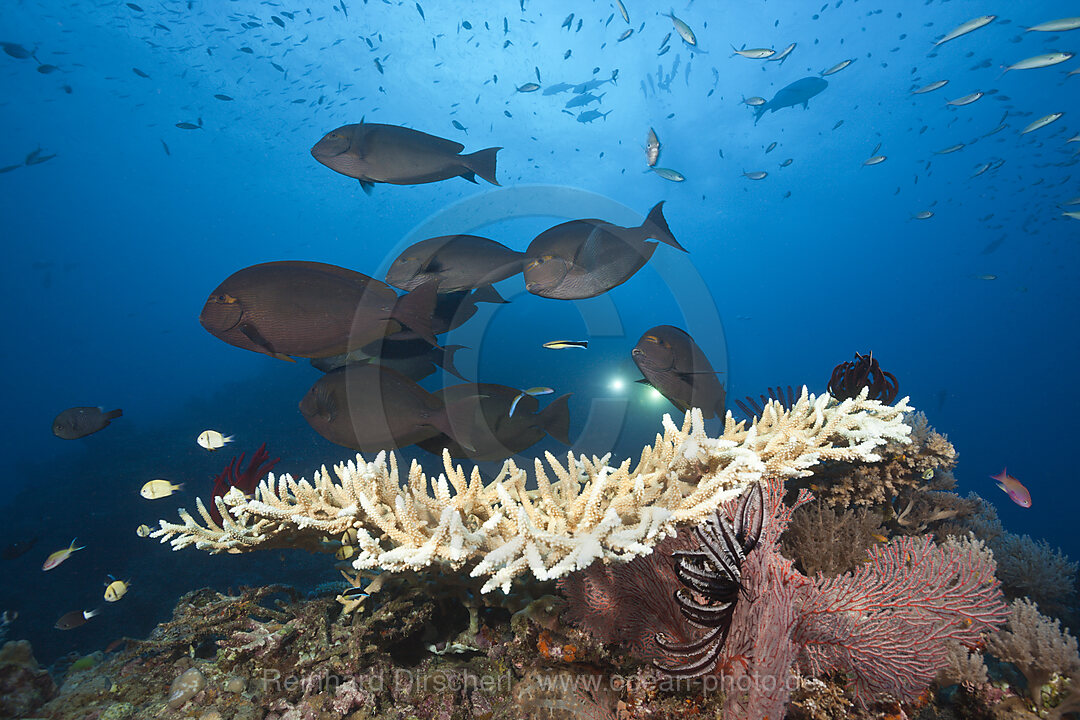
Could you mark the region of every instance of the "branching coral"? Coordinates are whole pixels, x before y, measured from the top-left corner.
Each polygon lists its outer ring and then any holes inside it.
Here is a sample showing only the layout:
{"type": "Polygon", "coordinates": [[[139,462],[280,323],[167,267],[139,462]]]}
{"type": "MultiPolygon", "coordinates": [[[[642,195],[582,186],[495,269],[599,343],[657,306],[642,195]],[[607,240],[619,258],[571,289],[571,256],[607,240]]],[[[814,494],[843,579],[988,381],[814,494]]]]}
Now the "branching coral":
{"type": "Polygon", "coordinates": [[[807,575],[823,574],[829,577],[855,569],[857,563],[865,559],[867,549],[884,537],[885,531],[878,518],[867,508],[841,510],[831,507],[820,501],[806,504],[795,512],[790,526],[781,539],[784,554],[796,561],[807,575]]]}
{"type": "Polygon", "coordinates": [[[1060,622],[1040,613],[1037,605],[1025,598],[1015,600],[1010,606],[1011,614],[1005,629],[987,638],[985,647],[989,653],[1016,666],[1027,679],[1030,698],[1041,706],[1041,690],[1056,672],[1065,675],[1080,672],[1080,657],[1076,638],[1061,629],[1060,622]]]}
{"type": "MultiPolygon", "coordinates": [[[[950,490],[956,484],[951,472],[957,461],[957,453],[948,439],[931,428],[924,413],[914,412],[906,420],[911,426],[910,442],[888,443],[878,452],[883,458],[879,461],[852,466],[825,463],[813,471],[812,476],[802,486],[813,483],[815,496],[829,504],[841,507],[879,505],[892,502],[905,491],[937,491],[950,490]]],[[[896,512],[902,512],[904,507],[898,507],[896,512]]]]}
{"type": "Polygon", "coordinates": [[[1011,597],[1028,597],[1051,615],[1060,615],[1074,603],[1078,564],[1044,540],[1037,541],[1026,535],[1004,532],[989,544],[998,562],[998,575],[1007,594],[1011,597]]]}
{"type": "Polygon", "coordinates": [[[707,437],[700,411],[688,412],[680,429],[665,415],[663,435],[643,451],[636,469],[629,459],[615,467],[605,459],[567,456],[565,465],[548,453],[547,467],[537,458],[534,468],[535,490],[528,490],[529,475],[508,459],[496,479],[485,485],[477,468],[469,476],[444,453],[444,474],[430,480],[414,461],[404,487],[400,487],[396,455],[381,453],[370,463],[358,455],[355,461],[335,466],[336,482],[323,467],[310,482],[285,475],[263,479],[251,500],[235,489],[215,500],[224,522],[216,524],[201,501],[197,507],[205,526],[181,509],[179,524],[162,520],[152,536],[178,549],[191,545],[212,552],[238,552],[282,546],[326,549],[325,538],[357,537],[354,569],[399,572],[439,565],[483,580],[482,593],[501,587],[507,593],[513,580],[529,571],[539,580],[555,579],[599,560],[626,560],[649,553],[654,545],[682,525],[696,524],[746,487],[766,477],[789,478],[805,476],[818,462],[877,462],[881,457],[874,450],[885,443],[904,444],[911,430],[904,422],[906,399],[891,407],[861,396],[838,403],[827,395],[810,396],[805,389],[795,406],[787,410],[772,401],[749,427],[728,415],[720,438],[707,437]]]}

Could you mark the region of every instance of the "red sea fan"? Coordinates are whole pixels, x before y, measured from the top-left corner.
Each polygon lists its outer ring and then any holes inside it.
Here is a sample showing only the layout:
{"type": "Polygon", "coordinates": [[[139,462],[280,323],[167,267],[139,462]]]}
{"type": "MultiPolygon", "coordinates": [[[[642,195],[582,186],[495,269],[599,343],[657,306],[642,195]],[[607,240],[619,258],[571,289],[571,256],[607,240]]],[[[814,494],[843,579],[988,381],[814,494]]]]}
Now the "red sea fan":
{"type": "Polygon", "coordinates": [[[815,675],[837,668],[848,672],[860,701],[885,692],[901,700],[915,700],[946,664],[946,641],[955,640],[972,648],[980,642],[980,634],[1004,623],[1009,615],[994,573],[994,563],[989,558],[959,544],[936,545],[929,536],[899,538],[870,550],[869,562],[853,572],[833,578],[816,577],[816,590],[800,605],[801,616],[793,638],[802,648],[799,664],[815,675]]]}
{"type": "Polygon", "coordinates": [[[264,442],[253,455],[246,469],[242,472],[238,472],[244,458],[245,453],[233,458],[220,474],[214,478],[212,490],[208,509],[214,521],[220,524],[221,518],[213,498],[224,496],[233,486],[239,489],[246,495],[253,494],[259,481],[269,473],[280,459],[280,457],[268,462],[269,454],[266,450],[266,446],[264,442]]]}

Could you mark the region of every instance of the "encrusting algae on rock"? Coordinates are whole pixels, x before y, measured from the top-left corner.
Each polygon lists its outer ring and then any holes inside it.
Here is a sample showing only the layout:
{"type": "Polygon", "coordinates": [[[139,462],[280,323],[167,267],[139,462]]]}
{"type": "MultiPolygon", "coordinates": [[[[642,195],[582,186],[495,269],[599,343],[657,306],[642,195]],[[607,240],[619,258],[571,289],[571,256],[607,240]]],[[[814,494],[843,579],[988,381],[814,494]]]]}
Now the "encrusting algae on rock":
{"type": "Polygon", "coordinates": [[[285,475],[263,479],[251,500],[235,489],[214,500],[223,520],[216,524],[200,499],[196,504],[204,525],[181,508],[179,524],[163,520],[150,535],[179,549],[192,545],[212,553],[287,547],[334,552],[343,542],[357,546],[351,565],[358,571],[414,572],[437,565],[482,581],[481,593],[499,588],[508,593],[512,582],[529,571],[539,581],[556,579],[598,561],[624,561],[650,553],[654,545],[683,526],[697,524],[745,488],[768,477],[800,478],[821,461],[872,462],[880,459],[874,450],[888,442],[906,443],[911,429],[904,421],[908,402],[886,405],[863,395],[839,402],[827,394],[815,396],[805,390],[790,410],[772,401],[749,427],[727,415],[723,432],[718,438],[707,437],[700,411],[688,411],[680,428],[667,416],[653,446],[644,448],[636,469],[628,458],[616,467],[605,458],[568,457],[565,465],[547,453],[548,470],[537,458],[532,478],[509,459],[493,482],[485,484],[475,466],[469,476],[444,453],[444,473],[429,479],[414,461],[402,487],[395,454],[380,453],[371,463],[360,457],[334,467],[335,481],[323,466],[311,482],[285,475]]]}

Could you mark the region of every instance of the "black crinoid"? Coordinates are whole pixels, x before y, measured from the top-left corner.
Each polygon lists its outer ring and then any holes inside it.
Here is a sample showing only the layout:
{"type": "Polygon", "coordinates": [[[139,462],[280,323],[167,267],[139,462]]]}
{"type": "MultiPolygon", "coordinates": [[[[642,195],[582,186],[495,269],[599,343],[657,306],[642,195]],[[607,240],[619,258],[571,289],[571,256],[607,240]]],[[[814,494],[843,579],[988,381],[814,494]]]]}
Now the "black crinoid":
{"type": "Polygon", "coordinates": [[[891,404],[898,393],[898,382],[895,376],[882,370],[871,352],[866,355],[862,355],[856,352],[854,360],[839,364],[834,368],[828,386],[829,393],[840,401],[859,396],[863,388],[868,388],[868,398],[878,400],[885,404],[891,404]]]}
{"type": "Polygon", "coordinates": [[[681,612],[691,625],[708,630],[703,636],[686,643],[671,642],[661,634],[656,635],[656,644],[674,660],[669,664],[653,663],[657,668],[671,675],[684,678],[699,677],[712,671],[720,658],[741,589],[741,568],[746,556],[757,544],[762,533],[764,517],[764,498],[761,483],[757,483],[739,497],[733,522],[729,522],[723,511],[719,510],[704,523],[694,528],[700,549],[689,551],[677,551],[672,554],[678,579],[686,586],[675,591],[674,596],[681,612]]]}
{"type": "Polygon", "coordinates": [[[781,386],[767,388],[768,395],[763,394],[759,395],[759,400],[755,400],[752,396],[746,396],[745,400],[735,400],[736,405],[748,419],[759,418],[763,415],[765,405],[771,400],[779,402],[785,409],[789,409],[795,405],[797,399],[793,387],[788,384],[786,390],[781,386]]]}

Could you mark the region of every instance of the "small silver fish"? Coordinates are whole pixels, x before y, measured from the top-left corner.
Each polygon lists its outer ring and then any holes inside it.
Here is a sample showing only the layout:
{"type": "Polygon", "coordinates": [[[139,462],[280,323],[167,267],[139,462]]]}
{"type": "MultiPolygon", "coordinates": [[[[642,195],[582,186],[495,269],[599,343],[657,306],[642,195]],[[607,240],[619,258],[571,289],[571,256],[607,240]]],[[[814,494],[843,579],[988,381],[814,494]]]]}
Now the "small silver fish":
{"type": "Polygon", "coordinates": [[[653,170],[657,175],[666,180],[674,182],[682,182],[686,180],[685,176],[673,169],[668,168],[654,167],[653,170]]]}
{"type": "Polygon", "coordinates": [[[984,96],[983,91],[977,91],[953,100],[947,101],[946,105],[951,106],[964,106],[975,102],[984,96]]]}
{"type": "Polygon", "coordinates": [[[741,50],[736,48],[732,44],[733,55],[739,55],[745,58],[752,59],[766,59],[771,57],[776,54],[775,50],[768,48],[759,48],[745,49],[741,50]]]}
{"type": "Polygon", "coordinates": [[[912,219],[924,220],[933,217],[934,213],[928,210],[924,210],[915,214],[912,219]]]}
{"type": "Polygon", "coordinates": [[[863,162],[863,166],[867,166],[879,164],[883,162],[888,158],[884,155],[877,155],[867,159],[863,162]]]}
{"type": "Polygon", "coordinates": [[[933,44],[937,46],[983,27],[996,19],[997,15],[984,15],[972,19],[958,26],[948,33],[941,39],[933,44]]]}
{"type": "Polygon", "coordinates": [[[1051,66],[1065,62],[1074,57],[1074,53],[1068,52],[1053,52],[1032,57],[1022,60],[1003,69],[1002,76],[1012,70],[1037,69],[1051,66]]]}
{"type": "Polygon", "coordinates": [[[842,61],[821,73],[822,77],[834,74],[844,69],[854,62],[854,58],[842,61]]]}
{"type": "Polygon", "coordinates": [[[683,40],[689,45],[696,46],[697,42],[696,37],[690,27],[683,21],[677,17],[673,13],[663,14],[670,18],[676,31],[683,40]]]}
{"type": "Polygon", "coordinates": [[[768,174],[766,171],[752,171],[748,172],[744,171],[743,176],[752,180],[760,180],[766,178],[768,174]]]}
{"type": "Polygon", "coordinates": [[[1057,112],[1042,117],[1036,120],[1020,131],[1020,135],[1026,134],[1042,128],[1054,122],[1063,116],[1065,112],[1057,112]]]}
{"type": "Polygon", "coordinates": [[[940,80],[928,84],[911,92],[911,94],[922,94],[931,92],[945,86],[950,81],[946,80],[940,80]]]}
{"type": "Polygon", "coordinates": [[[659,156],[661,148],[660,142],[653,128],[650,127],[647,137],[645,149],[647,163],[649,167],[655,166],[659,156]]]}
{"type": "Polygon", "coordinates": [[[1072,30],[1080,28],[1080,17],[1069,17],[1042,23],[1035,26],[1030,27],[1025,31],[1054,32],[1060,32],[1072,30]]]}
{"type": "Polygon", "coordinates": [[[767,59],[771,62],[776,61],[783,62],[787,57],[796,47],[797,43],[793,42],[782,51],[767,59]]]}

